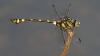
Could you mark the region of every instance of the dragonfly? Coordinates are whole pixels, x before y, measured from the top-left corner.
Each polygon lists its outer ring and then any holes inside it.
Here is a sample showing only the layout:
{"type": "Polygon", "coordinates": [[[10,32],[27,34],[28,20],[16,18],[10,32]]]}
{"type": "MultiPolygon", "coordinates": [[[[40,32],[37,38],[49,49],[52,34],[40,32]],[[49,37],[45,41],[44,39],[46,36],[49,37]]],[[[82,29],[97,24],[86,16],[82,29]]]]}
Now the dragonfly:
{"type": "MultiPolygon", "coordinates": [[[[10,19],[10,21],[16,23],[14,24],[18,24],[24,22],[43,22],[50,23],[57,26],[55,28],[56,32],[57,33],[55,33],[58,41],[59,43],[59,45],[60,43],[62,47],[63,46],[65,45],[65,41],[66,41],[63,33],[67,31],[65,30],[69,30],[74,31],[74,28],[79,28],[80,24],[80,21],[73,19],[69,17],[68,16],[69,10],[70,12],[71,5],[71,3],[62,15],[62,17],[60,16],[55,6],[56,5],[52,5],[52,17],[54,17],[50,20],[34,19],[10,19]]],[[[81,42],[81,39],[77,36],[76,32],[75,34],[77,37],[77,41],[80,42],[81,42]]]]}

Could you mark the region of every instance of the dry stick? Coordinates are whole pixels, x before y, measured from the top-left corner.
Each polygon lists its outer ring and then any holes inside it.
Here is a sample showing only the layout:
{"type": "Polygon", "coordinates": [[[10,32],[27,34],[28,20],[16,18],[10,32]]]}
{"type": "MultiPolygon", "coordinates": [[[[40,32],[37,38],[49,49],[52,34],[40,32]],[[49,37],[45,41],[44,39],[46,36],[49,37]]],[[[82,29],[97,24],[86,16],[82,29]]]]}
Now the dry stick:
{"type": "Polygon", "coordinates": [[[66,41],[65,46],[60,56],[65,56],[67,53],[68,52],[71,40],[74,33],[74,32],[69,31],[68,29],[67,31],[66,31],[68,35],[66,41]]]}

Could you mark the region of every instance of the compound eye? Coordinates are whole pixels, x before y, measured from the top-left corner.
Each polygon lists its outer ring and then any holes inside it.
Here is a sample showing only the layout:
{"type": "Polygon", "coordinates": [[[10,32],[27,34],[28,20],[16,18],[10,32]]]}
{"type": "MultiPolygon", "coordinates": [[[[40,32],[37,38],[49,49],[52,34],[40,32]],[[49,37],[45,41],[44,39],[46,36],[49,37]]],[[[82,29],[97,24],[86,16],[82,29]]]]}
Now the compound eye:
{"type": "Polygon", "coordinates": [[[80,21],[78,24],[80,25],[80,21]]]}
{"type": "Polygon", "coordinates": [[[75,20],[74,23],[74,27],[77,28],[79,27],[80,23],[78,20],[75,20]]]}

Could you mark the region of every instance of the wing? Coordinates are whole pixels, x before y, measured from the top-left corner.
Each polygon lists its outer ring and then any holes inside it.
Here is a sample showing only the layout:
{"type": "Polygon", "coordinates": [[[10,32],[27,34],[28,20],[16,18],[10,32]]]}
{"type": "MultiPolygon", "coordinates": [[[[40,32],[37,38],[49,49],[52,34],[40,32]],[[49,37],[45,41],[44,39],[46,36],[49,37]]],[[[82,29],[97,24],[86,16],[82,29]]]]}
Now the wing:
{"type": "MultiPolygon", "coordinates": [[[[74,45],[76,45],[80,46],[81,40],[78,35],[74,32],[73,39],[72,37],[72,42],[76,44],[74,45]]],[[[72,31],[74,31],[73,28],[72,31]]]]}
{"type": "Polygon", "coordinates": [[[52,5],[52,12],[51,10],[52,19],[50,20],[60,20],[60,18],[59,13],[58,13],[56,8],[55,5],[52,5]]]}
{"type": "MultiPolygon", "coordinates": [[[[65,44],[65,40],[63,34],[62,28],[57,26],[56,26],[55,30],[55,34],[58,42],[61,46],[63,48],[65,44]]],[[[61,20],[58,12],[57,11],[56,7],[53,5],[52,6],[52,20],[59,21],[57,20],[61,20]]]]}
{"type": "MultiPolygon", "coordinates": [[[[74,34],[72,38],[72,41],[75,45],[80,46],[81,42],[81,40],[78,35],[74,32],[74,34]]],[[[70,31],[74,31],[73,27],[71,30],[70,28],[70,31]]]]}
{"type": "Polygon", "coordinates": [[[81,39],[75,34],[74,33],[72,40],[73,43],[79,47],[81,43],[81,39]]]}
{"type": "Polygon", "coordinates": [[[81,42],[81,40],[75,32],[75,34],[79,42],[81,42]]]}
{"type": "Polygon", "coordinates": [[[64,17],[68,17],[68,13],[69,13],[71,7],[71,3],[62,15],[64,17]]]}
{"type": "Polygon", "coordinates": [[[56,26],[55,30],[56,30],[55,34],[59,44],[60,44],[62,48],[64,47],[65,43],[65,41],[62,29],[60,28],[62,27],[58,27],[56,26]]]}

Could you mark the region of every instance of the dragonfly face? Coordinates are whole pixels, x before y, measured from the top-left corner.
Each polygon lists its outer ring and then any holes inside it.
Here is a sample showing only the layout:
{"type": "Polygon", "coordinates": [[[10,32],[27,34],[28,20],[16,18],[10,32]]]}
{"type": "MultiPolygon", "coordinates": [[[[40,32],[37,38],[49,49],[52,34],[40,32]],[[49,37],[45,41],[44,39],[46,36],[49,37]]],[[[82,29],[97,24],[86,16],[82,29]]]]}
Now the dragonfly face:
{"type": "Polygon", "coordinates": [[[76,20],[74,22],[74,28],[78,28],[80,25],[80,21],[76,20]]]}

